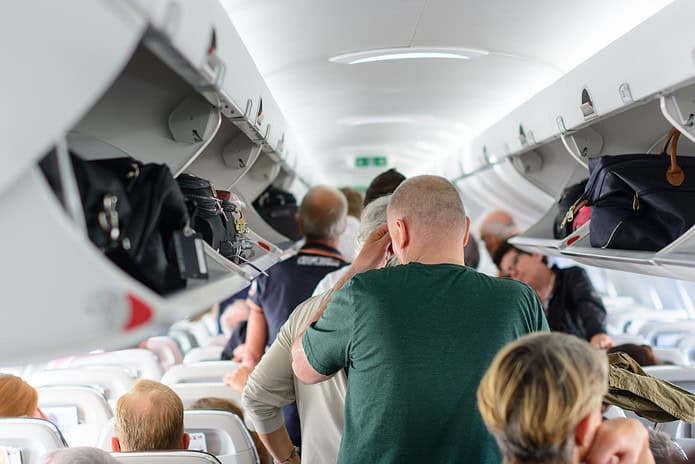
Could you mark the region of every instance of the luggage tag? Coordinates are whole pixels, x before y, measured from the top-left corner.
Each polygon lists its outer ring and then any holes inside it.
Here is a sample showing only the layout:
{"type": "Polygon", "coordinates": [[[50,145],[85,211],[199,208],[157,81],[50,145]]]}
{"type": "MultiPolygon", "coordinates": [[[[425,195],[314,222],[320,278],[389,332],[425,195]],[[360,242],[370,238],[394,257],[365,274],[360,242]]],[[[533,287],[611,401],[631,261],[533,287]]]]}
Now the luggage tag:
{"type": "Polygon", "coordinates": [[[204,242],[200,233],[189,235],[185,235],[183,231],[178,230],[173,233],[173,240],[179,272],[182,278],[187,279],[208,279],[208,270],[206,258],[204,251],[204,242]]]}

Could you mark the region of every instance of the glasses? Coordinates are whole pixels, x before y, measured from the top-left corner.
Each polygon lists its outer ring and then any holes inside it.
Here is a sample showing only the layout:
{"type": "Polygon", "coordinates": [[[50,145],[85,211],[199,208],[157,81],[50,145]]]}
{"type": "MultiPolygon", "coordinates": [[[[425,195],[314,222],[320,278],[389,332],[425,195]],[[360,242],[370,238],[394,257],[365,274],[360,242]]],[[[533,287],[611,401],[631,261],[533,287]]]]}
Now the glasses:
{"type": "Polygon", "coordinates": [[[517,268],[520,257],[525,253],[519,252],[515,252],[514,256],[512,257],[510,262],[508,266],[504,270],[504,276],[509,277],[512,273],[517,271],[517,268]]]}

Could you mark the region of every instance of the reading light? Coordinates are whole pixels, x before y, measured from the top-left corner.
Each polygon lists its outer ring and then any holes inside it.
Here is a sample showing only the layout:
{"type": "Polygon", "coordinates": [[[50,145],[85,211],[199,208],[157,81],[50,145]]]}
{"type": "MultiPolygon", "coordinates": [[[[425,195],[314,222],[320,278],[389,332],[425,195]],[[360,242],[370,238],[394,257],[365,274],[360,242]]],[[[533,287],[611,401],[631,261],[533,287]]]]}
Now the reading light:
{"type": "Polygon", "coordinates": [[[377,49],[346,53],[329,58],[329,62],[344,64],[358,64],[381,61],[417,59],[462,59],[467,60],[489,55],[488,51],[463,48],[450,48],[402,47],[400,48],[377,49]]]}

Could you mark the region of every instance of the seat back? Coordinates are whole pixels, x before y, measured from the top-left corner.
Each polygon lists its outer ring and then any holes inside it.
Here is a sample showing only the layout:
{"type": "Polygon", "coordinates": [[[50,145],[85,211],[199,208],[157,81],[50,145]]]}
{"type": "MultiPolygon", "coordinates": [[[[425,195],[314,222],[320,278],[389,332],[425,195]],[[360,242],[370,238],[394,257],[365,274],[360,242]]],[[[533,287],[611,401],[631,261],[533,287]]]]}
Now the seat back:
{"type": "MultiPolygon", "coordinates": [[[[197,444],[205,443],[206,447],[205,451],[215,456],[224,464],[256,464],[259,460],[257,451],[250,435],[240,418],[231,412],[214,410],[185,410],[184,415],[184,430],[193,436],[195,434],[204,436],[203,440],[198,441],[197,444]]],[[[110,452],[111,446],[111,439],[115,432],[115,419],[110,419],[102,430],[96,447],[110,452]]],[[[191,445],[195,444],[192,439],[191,445]]]]}
{"type": "Polygon", "coordinates": [[[661,365],[657,366],[650,366],[644,367],[645,372],[646,372],[653,376],[670,382],[692,392],[695,392],[695,367],[691,366],[674,366],[661,365]]]}
{"type": "Polygon", "coordinates": [[[182,328],[178,328],[172,327],[169,331],[168,336],[175,340],[179,347],[181,351],[184,355],[194,348],[198,347],[198,344],[194,336],[187,330],[182,328]]]}
{"type": "Polygon", "coordinates": [[[208,453],[196,451],[182,451],[135,452],[123,453],[112,453],[112,456],[121,463],[126,464],[220,464],[220,460],[208,453]]]}
{"type": "Polygon", "coordinates": [[[183,362],[185,364],[189,364],[201,362],[206,361],[219,361],[224,347],[220,346],[211,345],[211,346],[200,347],[194,348],[185,355],[183,362]]]}
{"type": "Polygon", "coordinates": [[[101,392],[96,388],[85,386],[50,386],[38,388],[39,406],[50,421],[57,425],[70,446],[94,446],[97,442],[100,432],[104,426],[113,415],[111,408],[101,392]]]}
{"type": "Polygon", "coordinates": [[[189,383],[210,382],[217,383],[221,382],[224,376],[238,368],[241,364],[228,361],[207,361],[198,363],[184,364],[173,366],[163,375],[161,382],[166,385],[170,385],[180,383],[189,383]]]}
{"type": "Polygon", "coordinates": [[[152,351],[144,349],[127,349],[117,351],[101,353],[73,358],[68,362],[68,367],[99,366],[107,366],[112,365],[125,367],[134,371],[137,377],[152,380],[159,381],[163,373],[157,357],[152,351]]]}
{"type": "Polygon", "coordinates": [[[679,438],[674,440],[681,448],[688,459],[689,462],[695,460],[695,439],[689,438],[679,438]]]}
{"type": "Polygon", "coordinates": [[[189,332],[194,337],[197,346],[206,346],[215,333],[210,330],[208,326],[203,320],[191,321],[184,320],[176,323],[172,327],[173,330],[183,330],[189,332]]]}
{"type": "Polygon", "coordinates": [[[653,347],[652,350],[655,357],[662,362],[679,366],[686,366],[690,364],[690,360],[679,350],[677,348],[659,347],[653,347]]]}
{"type": "Polygon", "coordinates": [[[683,337],[678,341],[676,346],[681,352],[685,356],[691,361],[695,361],[695,335],[689,335],[683,337]]]}
{"type": "Polygon", "coordinates": [[[84,367],[79,367],[56,369],[49,369],[36,372],[30,376],[29,383],[36,387],[40,387],[54,385],[82,385],[93,386],[101,390],[109,403],[115,402],[117,398],[129,391],[135,382],[132,372],[125,368],[120,366],[86,366],[84,367]]]}
{"type": "Polygon", "coordinates": [[[690,334],[695,331],[695,320],[679,320],[675,321],[655,321],[645,322],[639,330],[639,334],[643,336],[651,346],[663,346],[665,347],[675,346],[677,342],[682,336],[690,334]]]}
{"type": "Polygon", "coordinates": [[[206,397],[217,397],[231,400],[241,407],[241,394],[232,388],[227,386],[220,382],[215,383],[207,382],[201,382],[199,383],[180,383],[168,385],[172,388],[182,400],[185,408],[189,407],[198,399],[206,397]]]}
{"type": "Polygon", "coordinates": [[[0,418],[0,447],[21,449],[22,464],[43,464],[43,456],[51,451],[67,447],[65,440],[56,426],[47,420],[22,417],[24,418],[0,418]]]}
{"type": "Polygon", "coordinates": [[[181,364],[183,361],[183,356],[177,343],[171,337],[165,336],[156,336],[148,339],[145,343],[145,348],[152,351],[158,358],[163,371],[164,372],[174,365],[181,364]]]}

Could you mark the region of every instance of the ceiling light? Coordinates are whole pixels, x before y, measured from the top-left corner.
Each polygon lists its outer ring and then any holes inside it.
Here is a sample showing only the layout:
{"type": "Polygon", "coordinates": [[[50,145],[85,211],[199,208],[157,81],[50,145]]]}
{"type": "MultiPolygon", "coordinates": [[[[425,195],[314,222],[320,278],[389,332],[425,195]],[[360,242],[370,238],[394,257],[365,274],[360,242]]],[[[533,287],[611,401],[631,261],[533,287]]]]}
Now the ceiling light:
{"type": "Polygon", "coordinates": [[[454,48],[402,47],[400,48],[377,49],[346,53],[329,58],[329,62],[344,64],[357,64],[381,61],[419,59],[462,59],[466,60],[488,55],[488,51],[462,48],[454,48]]]}

